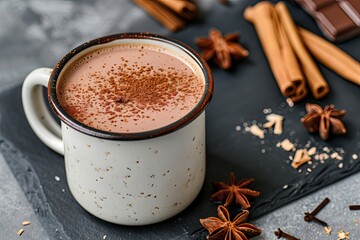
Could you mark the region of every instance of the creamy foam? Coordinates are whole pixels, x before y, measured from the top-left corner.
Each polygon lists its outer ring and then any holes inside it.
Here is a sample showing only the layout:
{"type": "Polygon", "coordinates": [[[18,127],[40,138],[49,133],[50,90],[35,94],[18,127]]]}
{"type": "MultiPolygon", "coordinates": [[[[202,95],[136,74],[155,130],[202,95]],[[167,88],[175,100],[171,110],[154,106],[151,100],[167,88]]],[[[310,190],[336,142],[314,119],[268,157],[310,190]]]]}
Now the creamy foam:
{"type": "Polygon", "coordinates": [[[204,82],[200,74],[188,63],[184,57],[164,47],[150,44],[121,44],[104,47],[88,53],[73,62],[66,68],[57,85],[57,94],[58,100],[63,109],[71,116],[84,124],[97,129],[112,132],[122,132],[131,133],[147,131],[157,129],[173,123],[183,117],[195,107],[204,93],[204,82]]]}

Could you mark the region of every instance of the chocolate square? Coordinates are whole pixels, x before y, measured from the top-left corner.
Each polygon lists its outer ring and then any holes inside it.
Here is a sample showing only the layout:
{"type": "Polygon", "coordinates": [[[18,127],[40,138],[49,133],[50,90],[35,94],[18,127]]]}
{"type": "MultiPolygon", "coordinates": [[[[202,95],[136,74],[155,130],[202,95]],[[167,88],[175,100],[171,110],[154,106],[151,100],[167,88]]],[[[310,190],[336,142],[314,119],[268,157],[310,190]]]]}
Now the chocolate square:
{"type": "Polygon", "coordinates": [[[330,38],[336,39],[343,35],[345,35],[349,32],[354,29],[356,29],[357,25],[355,23],[346,13],[340,6],[340,5],[336,3],[337,4],[332,4],[327,6],[327,7],[320,9],[315,16],[322,24],[320,25],[326,33],[328,33],[330,38]]]}
{"type": "Polygon", "coordinates": [[[339,3],[341,8],[345,11],[348,16],[354,21],[356,25],[360,26],[360,0],[345,0],[347,1],[342,1],[339,3]]]}
{"type": "Polygon", "coordinates": [[[316,11],[333,3],[335,1],[331,0],[303,0],[304,4],[306,4],[306,6],[310,9],[314,11],[316,11]]]}
{"type": "Polygon", "coordinates": [[[327,38],[333,41],[339,41],[344,40],[356,35],[360,35],[360,0],[295,0],[297,3],[313,17],[314,17],[318,25],[324,34],[327,38]]]}

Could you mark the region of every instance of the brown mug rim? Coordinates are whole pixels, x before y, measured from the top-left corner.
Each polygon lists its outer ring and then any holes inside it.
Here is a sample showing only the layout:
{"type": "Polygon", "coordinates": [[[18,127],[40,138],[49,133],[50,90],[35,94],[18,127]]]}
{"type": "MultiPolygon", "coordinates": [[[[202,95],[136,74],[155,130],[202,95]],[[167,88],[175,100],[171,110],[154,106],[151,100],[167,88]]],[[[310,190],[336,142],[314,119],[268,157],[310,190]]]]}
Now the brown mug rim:
{"type": "Polygon", "coordinates": [[[104,139],[113,140],[141,140],[153,138],[165,135],[175,131],[187,125],[198,117],[209,103],[212,97],[214,86],[214,82],[210,68],[206,62],[197,52],[187,45],[173,38],[151,33],[133,32],[135,33],[122,33],[105,36],[91,40],[80,45],[69,52],[56,64],[50,76],[48,86],[48,98],[50,105],[54,111],[63,122],[74,129],[91,136],[104,139]],[[183,117],[176,121],[163,127],[147,131],[131,133],[109,132],[90,127],[78,121],[67,113],[61,106],[57,98],[56,85],[60,74],[66,64],[78,54],[86,49],[97,45],[106,44],[119,39],[147,39],[160,41],[174,46],[185,52],[190,57],[199,65],[205,80],[205,87],[203,95],[197,105],[188,113],[183,117]]]}

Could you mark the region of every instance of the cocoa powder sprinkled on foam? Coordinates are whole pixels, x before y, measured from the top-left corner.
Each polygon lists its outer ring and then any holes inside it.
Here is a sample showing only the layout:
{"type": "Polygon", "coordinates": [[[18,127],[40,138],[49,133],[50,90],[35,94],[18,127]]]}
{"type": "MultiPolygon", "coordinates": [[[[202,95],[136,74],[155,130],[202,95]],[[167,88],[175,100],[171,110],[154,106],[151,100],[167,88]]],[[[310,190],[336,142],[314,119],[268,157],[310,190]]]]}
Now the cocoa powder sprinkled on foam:
{"type": "Polygon", "coordinates": [[[102,130],[116,132],[136,132],[152,130],[168,125],[186,115],[199,102],[204,90],[203,80],[196,74],[193,69],[182,60],[165,52],[159,47],[142,47],[134,45],[122,45],[114,47],[109,47],[90,53],[77,62],[73,63],[72,71],[65,72],[64,77],[57,87],[58,96],[60,104],[69,115],[81,122],[89,126],[102,130]]]}

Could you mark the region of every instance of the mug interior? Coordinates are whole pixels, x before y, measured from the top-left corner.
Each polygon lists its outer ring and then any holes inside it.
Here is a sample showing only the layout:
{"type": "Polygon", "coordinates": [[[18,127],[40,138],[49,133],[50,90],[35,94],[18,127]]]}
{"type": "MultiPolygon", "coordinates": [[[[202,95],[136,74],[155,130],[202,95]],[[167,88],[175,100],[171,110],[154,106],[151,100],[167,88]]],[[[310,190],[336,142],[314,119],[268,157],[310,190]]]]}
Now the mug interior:
{"type": "Polygon", "coordinates": [[[205,61],[196,52],[186,45],[174,39],[158,35],[147,33],[127,33],[108,36],[92,40],[81,45],[71,51],[65,56],[60,61],[55,67],[50,77],[48,89],[48,96],[50,104],[61,120],[71,127],[79,131],[92,136],[105,139],[122,140],[138,140],[151,138],[161,136],[177,130],[187,125],[203,112],[205,108],[211,99],[213,91],[213,79],[210,69],[205,61]],[[143,44],[159,46],[175,54],[199,76],[204,80],[204,91],[201,98],[195,107],[184,116],[176,121],[162,127],[148,131],[130,133],[126,132],[110,132],[101,130],[85,125],[69,115],[61,106],[57,97],[57,86],[64,73],[69,68],[80,58],[100,48],[122,45],[123,44],[143,44]]]}

